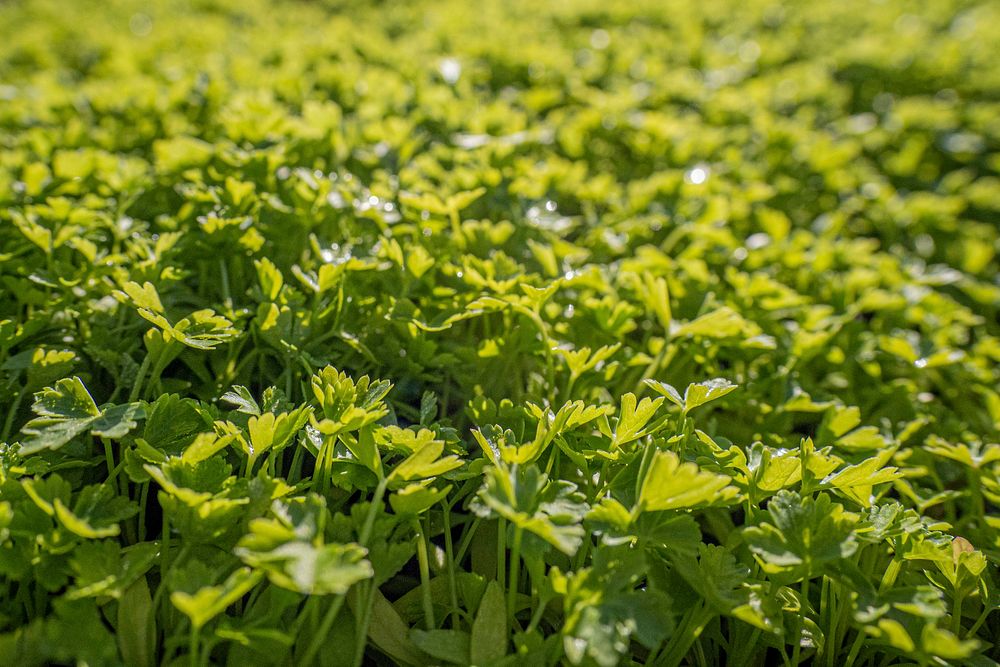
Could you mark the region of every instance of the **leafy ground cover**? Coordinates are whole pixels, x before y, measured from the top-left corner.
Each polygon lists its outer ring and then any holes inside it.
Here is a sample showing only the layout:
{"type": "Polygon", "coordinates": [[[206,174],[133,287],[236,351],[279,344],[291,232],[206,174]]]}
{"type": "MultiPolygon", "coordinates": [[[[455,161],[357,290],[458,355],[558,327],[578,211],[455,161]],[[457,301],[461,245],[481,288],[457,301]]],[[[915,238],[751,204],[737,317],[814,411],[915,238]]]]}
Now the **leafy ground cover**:
{"type": "Polygon", "coordinates": [[[380,3],[51,1],[0,3],[0,614],[0,664],[163,665],[253,664],[768,665],[996,664],[1000,634],[1000,430],[997,251],[1000,247],[1000,4],[965,0],[781,3],[760,0],[380,3]]]}

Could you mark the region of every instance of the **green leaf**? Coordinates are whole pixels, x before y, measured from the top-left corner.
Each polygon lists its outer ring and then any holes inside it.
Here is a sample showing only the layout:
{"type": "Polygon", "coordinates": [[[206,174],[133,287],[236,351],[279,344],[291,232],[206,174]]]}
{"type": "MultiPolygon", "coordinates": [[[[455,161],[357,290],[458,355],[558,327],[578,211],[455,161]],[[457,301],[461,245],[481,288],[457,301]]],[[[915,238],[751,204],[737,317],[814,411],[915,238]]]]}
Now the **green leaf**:
{"type": "Polygon", "coordinates": [[[120,533],[119,522],[138,513],[138,506],[125,497],[116,495],[107,485],[91,485],[81,490],[74,503],[72,511],[57,497],[53,502],[53,507],[56,517],[63,526],[71,532],[85,539],[97,539],[116,536],[120,533]]]}
{"type": "Polygon", "coordinates": [[[635,512],[685,509],[714,504],[727,503],[737,497],[738,490],[730,485],[731,479],[727,476],[700,470],[696,464],[691,462],[681,462],[677,454],[671,451],[658,450],[654,455],[645,476],[635,512]]]}
{"type": "Polygon", "coordinates": [[[511,521],[515,525],[532,533],[568,555],[574,554],[582,542],[584,530],[580,524],[588,509],[575,485],[564,480],[551,480],[534,465],[508,468],[501,464],[486,469],[484,483],[477,495],[477,502],[471,507],[480,517],[499,516],[511,521]]]}
{"type": "Polygon", "coordinates": [[[220,585],[203,587],[193,594],[181,591],[172,592],[170,598],[174,606],[188,617],[194,627],[200,628],[213,618],[223,612],[257,585],[263,577],[262,573],[244,567],[236,570],[220,585]]]}
{"type": "Polygon", "coordinates": [[[88,430],[97,437],[122,438],[135,428],[138,420],[144,416],[143,408],[137,403],[109,405],[99,409],[78,376],[67,379],[59,380],[53,388],[47,388],[37,393],[33,409],[38,416],[27,424],[21,431],[31,437],[22,444],[21,454],[31,454],[47,449],[58,449],[88,430]]]}
{"type": "Polygon", "coordinates": [[[114,439],[122,439],[137,426],[137,419],[143,418],[145,414],[141,405],[137,403],[129,403],[127,404],[104,406],[100,415],[91,422],[90,429],[92,435],[114,439]]]}
{"type": "MultiPolygon", "coordinates": [[[[410,665],[419,665],[428,664],[432,659],[415,645],[410,639],[409,628],[382,593],[376,588],[373,592],[373,603],[371,609],[371,621],[368,627],[368,639],[384,653],[399,664],[410,665]]],[[[354,595],[348,595],[348,601],[353,612],[357,615],[361,609],[354,595]]]]}
{"type": "Polygon", "coordinates": [[[156,399],[148,409],[142,437],[152,447],[165,453],[173,455],[183,451],[195,438],[198,434],[210,430],[211,426],[198,410],[198,403],[189,399],[183,399],[175,394],[165,394],[156,399]]]}
{"type": "Polygon", "coordinates": [[[643,273],[639,288],[639,295],[645,305],[655,316],[658,322],[665,332],[670,332],[673,321],[668,284],[665,278],[655,277],[649,273],[643,273]]]}
{"type": "Polygon", "coordinates": [[[446,497],[453,487],[449,484],[441,488],[430,486],[431,480],[409,484],[391,495],[389,499],[391,506],[396,513],[402,515],[414,515],[419,514],[434,506],[446,497]]]}
{"type": "Polygon", "coordinates": [[[822,483],[831,487],[864,507],[870,507],[875,500],[872,494],[873,487],[878,484],[890,482],[902,476],[896,467],[885,465],[895,455],[895,449],[890,448],[878,454],[855,465],[847,466],[841,470],[826,477],[822,483]]]}
{"type": "Polygon", "coordinates": [[[246,414],[260,416],[261,410],[256,400],[247,388],[239,385],[235,385],[230,392],[225,393],[220,399],[235,406],[238,411],[246,414]]]}
{"type": "Polygon", "coordinates": [[[762,330],[755,324],[747,320],[730,307],[725,306],[699,317],[694,320],[682,325],[674,327],[671,333],[674,338],[689,337],[698,338],[721,339],[740,337],[745,338],[751,338],[760,334],[762,330]]]}
{"type": "Polygon", "coordinates": [[[203,165],[210,160],[214,152],[212,144],[193,137],[185,136],[174,136],[167,139],[161,139],[153,142],[153,150],[158,168],[168,172],[177,171],[187,167],[203,165]]]}
{"type": "Polygon", "coordinates": [[[764,570],[780,581],[795,581],[818,574],[825,567],[850,556],[857,550],[858,544],[852,532],[856,519],[847,514],[842,505],[832,502],[826,494],[804,498],[793,492],[781,491],[768,502],[767,511],[770,521],[743,529],[744,539],[764,570]]]}
{"type": "Polygon", "coordinates": [[[445,444],[441,441],[430,441],[395,467],[389,475],[390,487],[394,487],[403,483],[419,479],[434,478],[461,466],[462,462],[457,456],[451,455],[441,457],[445,444]]]}
{"type": "Polygon", "coordinates": [[[718,378],[689,385],[685,393],[683,411],[685,415],[695,408],[722,397],[737,389],[739,385],[735,385],[725,379],[718,378]]]}
{"type": "Polygon", "coordinates": [[[53,388],[47,388],[35,394],[35,403],[32,409],[41,417],[49,417],[67,420],[86,419],[98,416],[100,412],[80,378],[75,376],[71,378],[59,380],[53,388]]]}
{"type": "Polygon", "coordinates": [[[137,283],[133,281],[128,281],[123,286],[123,291],[128,298],[136,308],[145,310],[162,315],[165,311],[156,288],[153,284],[147,281],[141,286],[137,283]]]}
{"type": "Polygon", "coordinates": [[[279,451],[286,446],[295,434],[305,426],[312,411],[311,406],[305,406],[288,413],[275,414],[271,412],[267,412],[259,416],[250,416],[247,428],[250,439],[250,447],[249,454],[251,463],[270,450],[279,451]]]}
{"type": "Polygon", "coordinates": [[[459,630],[436,629],[427,631],[416,629],[411,631],[411,637],[415,645],[429,655],[443,661],[461,665],[469,664],[470,644],[470,634],[459,630]]]}
{"type": "Polygon", "coordinates": [[[213,433],[201,433],[196,436],[193,441],[184,451],[181,458],[184,463],[189,464],[195,464],[210,458],[231,444],[236,438],[235,434],[220,437],[213,433]]]}
{"type": "Polygon", "coordinates": [[[643,382],[648,386],[681,408],[685,407],[684,399],[676,388],[669,384],[651,379],[646,378],[643,382]]]}
{"type": "Polygon", "coordinates": [[[471,631],[469,660],[472,665],[486,665],[502,658],[507,654],[508,639],[506,628],[506,611],[503,590],[496,581],[489,581],[482,597],[471,631]]]}
{"type": "Polygon", "coordinates": [[[636,396],[630,392],[622,396],[618,420],[612,440],[612,448],[616,448],[647,435],[650,431],[645,429],[652,417],[663,402],[663,398],[650,399],[645,397],[637,403],[636,396]]]}
{"type": "Polygon", "coordinates": [[[272,505],[273,518],[258,518],[250,522],[249,531],[238,543],[235,553],[247,564],[266,575],[274,585],[304,594],[316,595],[343,594],[355,583],[372,577],[374,573],[371,564],[365,558],[367,551],[358,544],[324,543],[322,529],[326,513],[325,504],[318,496],[308,496],[285,503],[276,500],[272,505]]]}
{"type": "Polygon", "coordinates": [[[123,592],[119,601],[116,626],[118,645],[124,663],[138,667],[151,667],[155,664],[154,649],[157,623],[153,611],[150,591],[145,577],[140,577],[123,592]]]}

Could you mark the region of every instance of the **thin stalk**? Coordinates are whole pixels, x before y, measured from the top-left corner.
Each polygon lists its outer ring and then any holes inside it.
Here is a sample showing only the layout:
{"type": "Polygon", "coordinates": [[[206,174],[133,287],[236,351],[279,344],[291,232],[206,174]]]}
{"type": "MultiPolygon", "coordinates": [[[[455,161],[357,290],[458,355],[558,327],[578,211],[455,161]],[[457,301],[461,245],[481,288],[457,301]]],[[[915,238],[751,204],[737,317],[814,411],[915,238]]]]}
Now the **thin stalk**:
{"type": "Polygon", "coordinates": [[[454,208],[449,208],[449,220],[452,231],[452,236],[456,246],[460,249],[465,249],[466,243],[461,226],[459,211],[454,208]]]}
{"type": "Polygon", "coordinates": [[[979,469],[970,469],[967,475],[968,483],[968,487],[971,499],[971,514],[974,521],[981,521],[985,513],[985,505],[979,469]]]}
{"type": "MultiPolygon", "coordinates": [[[[314,635],[300,664],[311,665],[325,641],[331,627],[346,597],[346,593],[336,596],[324,616],[318,631],[314,635]]],[[[376,488],[359,539],[361,545],[366,546],[372,532],[374,524],[387,484],[387,480],[383,478],[376,488]]]]}
{"type": "Polygon", "coordinates": [[[128,402],[134,402],[138,400],[142,389],[144,379],[151,363],[151,353],[147,353],[144,357],[136,374],[135,380],[129,395],[128,402]]]}
{"type": "MultiPolygon", "coordinates": [[[[735,653],[732,664],[739,666],[750,665],[752,652],[759,647],[757,641],[762,631],[758,628],[754,628],[748,641],[740,642],[739,647],[735,653]]],[[[732,638],[730,644],[732,647],[732,638]]]]}
{"type": "Polygon", "coordinates": [[[831,604],[835,605],[835,610],[831,610],[832,623],[826,642],[826,661],[827,667],[834,667],[835,660],[838,655],[844,627],[848,619],[850,607],[842,595],[838,594],[839,586],[831,580],[830,585],[830,594],[831,604]]]}
{"type": "Polygon", "coordinates": [[[230,290],[228,270],[225,258],[220,258],[219,262],[222,293],[224,298],[224,302],[227,308],[231,311],[233,306],[230,290]]]}
{"type": "Polygon", "coordinates": [[[644,379],[652,378],[664,367],[669,365],[672,361],[679,347],[665,341],[660,350],[660,351],[650,364],[644,369],[635,387],[634,393],[638,394],[645,389],[644,379]]]}
{"type": "Polygon", "coordinates": [[[473,539],[481,522],[481,518],[475,518],[464,532],[460,543],[455,561],[456,564],[463,562],[466,553],[471,544],[472,539],[473,539]]]}
{"type": "Polygon", "coordinates": [[[587,529],[584,539],[573,560],[573,566],[575,570],[581,569],[584,565],[592,543],[591,535],[591,531],[587,529]]]}
{"type": "Polygon", "coordinates": [[[325,613],[317,632],[310,643],[306,653],[303,657],[300,664],[305,665],[309,665],[313,664],[315,657],[329,633],[333,623],[337,616],[346,598],[346,594],[339,594],[325,613]]]}
{"type": "Polygon", "coordinates": [[[189,664],[193,667],[198,667],[199,663],[199,652],[200,626],[192,624],[189,639],[189,664]]]}
{"type": "Polygon", "coordinates": [[[792,665],[796,667],[800,664],[800,657],[802,641],[805,627],[806,609],[808,602],[808,597],[810,580],[807,576],[802,580],[800,590],[800,606],[798,622],[796,623],[795,638],[795,644],[793,648],[792,665]]]}
{"type": "Polygon", "coordinates": [[[300,445],[294,447],[295,448],[290,466],[287,477],[288,482],[293,484],[296,483],[301,476],[302,454],[304,447],[300,445]]]}
{"type": "MultiPolygon", "coordinates": [[[[553,389],[556,385],[555,380],[555,365],[552,352],[554,346],[548,332],[548,328],[544,321],[539,314],[532,310],[523,306],[516,306],[515,311],[527,316],[533,323],[541,335],[545,349],[546,375],[547,386],[553,389]]],[[[550,394],[549,399],[550,403],[554,402],[555,396],[550,394]]]]}
{"type": "Polygon", "coordinates": [[[520,556],[523,533],[523,528],[516,526],[511,551],[509,567],[510,572],[507,591],[506,609],[509,627],[513,627],[516,622],[515,615],[516,599],[520,575],[520,556]]]}
{"type": "Polygon", "coordinates": [[[988,617],[990,613],[995,608],[988,606],[986,607],[966,634],[966,636],[974,636],[988,617]]]}
{"type": "Polygon", "coordinates": [[[382,501],[388,482],[387,478],[383,478],[379,482],[373,495],[370,508],[363,526],[361,535],[359,536],[361,546],[366,547],[371,535],[376,517],[382,501]]]}
{"type": "Polygon", "coordinates": [[[355,653],[353,663],[353,667],[360,667],[362,663],[367,642],[367,634],[371,619],[374,600],[377,589],[373,582],[366,582],[366,597],[360,624],[358,626],[356,630],[356,636],[355,653]]]}
{"type": "Polygon", "coordinates": [[[447,573],[448,579],[451,610],[449,614],[452,628],[457,629],[458,621],[458,599],[455,572],[455,565],[452,536],[451,532],[450,507],[446,505],[443,510],[444,533],[447,564],[447,573]]]}
{"type": "Polygon", "coordinates": [[[426,532],[418,518],[413,518],[411,522],[412,527],[419,537],[417,544],[417,553],[421,582],[422,601],[425,620],[425,624],[428,630],[434,630],[436,626],[433,609],[433,600],[430,585],[430,576],[426,532]]]}
{"type": "Polygon", "coordinates": [[[864,643],[865,633],[863,629],[858,629],[857,634],[850,650],[849,654],[845,663],[845,667],[853,667],[853,666],[864,643]]]}
{"type": "Polygon", "coordinates": [[[110,440],[107,438],[101,438],[103,446],[108,474],[106,484],[113,485],[115,481],[115,466],[112,446],[110,440]]]}
{"type": "Polygon", "coordinates": [[[703,648],[700,641],[695,641],[693,644],[693,650],[695,654],[695,658],[696,662],[699,667],[707,667],[708,664],[705,655],[703,648]]]}
{"type": "Polygon", "coordinates": [[[6,442],[10,435],[13,429],[13,424],[23,399],[27,392],[27,386],[24,386],[19,392],[7,413],[3,428],[2,435],[0,435],[0,441],[6,442]]]}
{"type": "Polygon", "coordinates": [[[951,630],[956,636],[960,636],[962,616],[962,608],[964,597],[956,594],[954,597],[952,607],[952,615],[951,630]]]}
{"type": "Polygon", "coordinates": [[[670,667],[678,667],[693,643],[698,639],[707,624],[713,617],[714,613],[703,605],[691,610],[685,617],[675,639],[664,656],[657,659],[658,663],[670,667]]]}
{"type": "Polygon", "coordinates": [[[525,634],[530,634],[535,630],[541,621],[548,605],[549,599],[547,598],[541,598],[536,606],[529,623],[525,631],[525,634]]]}
{"type": "Polygon", "coordinates": [[[502,518],[498,520],[497,545],[497,581],[501,588],[506,588],[506,520],[502,518]]]}
{"type": "Polygon", "coordinates": [[[886,569],[879,586],[878,592],[882,593],[888,590],[894,583],[898,575],[901,568],[902,562],[900,558],[894,557],[886,569]]]}
{"type": "Polygon", "coordinates": [[[164,513],[162,523],[161,552],[160,556],[161,560],[160,566],[161,576],[165,577],[168,569],[168,557],[170,546],[170,518],[168,514],[164,513]]]}

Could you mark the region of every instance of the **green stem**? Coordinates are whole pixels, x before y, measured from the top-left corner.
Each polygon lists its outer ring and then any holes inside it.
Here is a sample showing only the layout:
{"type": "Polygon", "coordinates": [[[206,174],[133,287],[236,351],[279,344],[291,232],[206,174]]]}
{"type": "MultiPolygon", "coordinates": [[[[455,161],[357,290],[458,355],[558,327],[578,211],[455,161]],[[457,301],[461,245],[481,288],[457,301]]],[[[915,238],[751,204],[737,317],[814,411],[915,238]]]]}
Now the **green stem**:
{"type": "Polygon", "coordinates": [[[975,623],[971,626],[966,636],[974,637],[977,632],[989,615],[990,613],[995,607],[986,606],[986,607],[977,619],[975,623]]]}
{"type": "Polygon", "coordinates": [[[201,627],[193,624],[192,623],[189,639],[189,662],[192,667],[198,667],[199,663],[199,658],[198,654],[200,634],[201,627]]]}
{"type": "Polygon", "coordinates": [[[506,610],[509,627],[513,627],[516,623],[515,616],[516,599],[520,575],[520,556],[523,533],[523,529],[518,525],[515,529],[511,551],[509,567],[510,572],[507,590],[506,610]]]}
{"type": "Polygon", "coordinates": [[[827,667],[833,667],[840,648],[842,629],[847,622],[850,608],[844,595],[840,595],[840,586],[829,579],[829,599],[832,606],[830,614],[831,622],[829,633],[825,645],[825,655],[827,667]]]}
{"type": "Polygon", "coordinates": [[[956,636],[960,636],[961,630],[963,596],[956,594],[954,597],[952,607],[952,617],[951,630],[956,636]]]}
{"type": "Polygon", "coordinates": [[[549,599],[546,597],[541,597],[538,601],[529,623],[525,631],[525,634],[530,634],[535,630],[541,621],[548,605],[549,599]]]}
{"type": "Polygon", "coordinates": [[[670,667],[678,667],[693,643],[698,639],[708,622],[714,617],[714,613],[704,605],[691,610],[686,616],[673,642],[666,653],[658,663],[670,667]]]}
{"type": "Polygon", "coordinates": [[[232,310],[233,305],[230,290],[228,270],[226,264],[226,260],[223,258],[219,260],[221,284],[224,302],[228,310],[232,310]]]}
{"type": "Polygon", "coordinates": [[[128,402],[133,402],[137,401],[140,395],[143,384],[144,378],[149,368],[151,361],[151,353],[147,353],[144,358],[136,374],[135,381],[129,395],[128,402]]]}
{"type": "Polygon", "coordinates": [[[882,593],[888,590],[894,583],[900,571],[902,563],[901,559],[897,557],[894,557],[886,569],[879,586],[878,592],[882,593]]]}
{"type": "Polygon", "coordinates": [[[112,446],[110,440],[107,438],[101,438],[103,446],[108,473],[107,484],[112,485],[115,483],[115,466],[112,446]]]}
{"type": "Polygon", "coordinates": [[[418,563],[420,574],[423,609],[425,618],[425,624],[428,630],[434,630],[436,626],[433,610],[433,600],[430,585],[430,575],[426,533],[419,519],[413,518],[411,522],[412,529],[418,534],[417,551],[418,563]]]}
{"type": "MultiPolygon", "coordinates": [[[[377,587],[373,581],[367,583],[367,593],[365,606],[358,632],[354,660],[354,666],[360,665],[363,658],[368,628],[370,622],[372,608],[377,587]]],[[[382,500],[388,484],[388,479],[383,477],[379,482],[374,493],[368,513],[359,539],[361,546],[366,547],[370,539],[379,510],[382,504],[382,500]]]]}
{"type": "MultiPolygon", "coordinates": [[[[548,332],[548,328],[544,321],[539,314],[532,310],[523,306],[515,306],[515,311],[527,316],[533,323],[538,330],[541,336],[543,341],[546,365],[546,376],[547,386],[554,390],[555,386],[555,364],[552,352],[554,346],[548,332]]],[[[554,394],[550,394],[549,398],[550,402],[554,402],[555,398],[554,394]]]]}
{"type": "Polygon", "coordinates": [[[592,538],[591,531],[587,529],[584,539],[573,560],[573,566],[576,571],[583,568],[592,543],[592,538]]]}
{"type": "Polygon", "coordinates": [[[845,667],[853,667],[853,666],[864,643],[865,633],[863,628],[859,628],[857,634],[850,650],[849,654],[845,663],[845,667]]]}
{"type": "Polygon", "coordinates": [[[793,666],[797,667],[800,663],[800,657],[802,641],[805,627],[806,611],[806,607],[808,603],[808,597],[810,580],[807,575],[801,583],[800,594],[800,605],[799,616],[795,632],[795,644],[793,648],[792,662],[793,666]]]}
{"type": "Polygon", "coordinates": [[[316,656],[327,636],[341,608],[346,597],[346,592],[336,596],[333,602],[325,613],[317,632],[313,637],[304,656],[300,664],[307,666],[313,664],[316,656]]]}
{"type": "MultiPolygon", "coordinates": [[[[758,647],[757,641],[761,633],[760,628],[754,628],[750,636],[749,640],[740,643],[738,648],[735,649],[734,654],[733,664],[737,666],[745,666],[751,664],[751,656],[758,647]]],[[[730,645],[732,648],[732,639],[730,645]]]]}
{"type": "Polygon", "coordinates": [[[163,516],[162,524],[161,551],[160,555],[161,561],[160,565],[161,577],[165,577],[168,570],[168,557],[170,546],[170,517],[166,512],[163,516]]]}
{"type": "Polygon", "coordinates": [[[985,513],[985,505],[981,482],[979,469],[970,469],[967,475],[969,492],[970,492],[972,509],[970,516],[975,517],[981,521],[985,513]]]}
{"type": "Polygon", "coordinates": [[[361,621],[356,630],[356,636],[355,653],[353,661],[353,667],[360,667],[362,663],[367,642],[368,629],[370,625],[374,601],[377,588],[373,582],[367,582],[366,587],[366,598],[362,613],[361,621]]]}
{"type": "Polygon", "coordinates": [[[482,520],[477,517],[471,523],[464,532],[460,543],[455,561],[456,564],[462,563],[468,550],[482,520]]]}
{"type": "Polygon", "coordinates": [[[371,535],[378,512],[381,506],[382,501],[388,482],[387,478],[382,478],[379,482],[374,493],[368,513],[360,536],[359,537],[361,546],[366,547],[371,535]]]}
{"type": "Polygon", "coordinates": [[[296,445],[295,448],[290,466],[286,479],[293,484],[301,477],[302,453],[304,447],[300,445],[296,445]]]}
{"type": "Polygon", "coordinates": [[[464,249],[466,246],[466,242],[463,233],[458,209],[450,208],[449,211],[449,220],[452,231],[453,240],[459,249],[464,249]]]}
{"type": "Polygon", "coordinates": [[[11,434],[13,428],[13,424],[23,399],[27,392],[27,386],[25,386],[18,393],[7,414],[4,424],[2,434],[0,437],[0,442],[6,442],[11,434]]]}
{"type": "Polygon", "coordinates": [[[665,366],[669,365],[672,361],[678,349],[676,345],[671,344],[664,341],[660,351],[650,364],[644,369],[637,383],[634,391],[637,395],[645,389],[644,380],[648,378],[654,378],[657,373],[665,366]]]}
{"type": "Polygon", "coordinates": [[[149,502],[149,482],[143,482],[139,489],[139,513],[136,517],[136,522],[138,525],[138,542],[146,542],[146,506],[149,502]]]}
{"type": "Polygon", "coordinates": [[[498,520],[497,543],[497,581],[501,588],[506,588],[506,531],[507,521],[502,518],[498,520]]]}
{"type": "Polygon", "coordinates": [[[445,548],[447,563],[447,571],[451,609],[450,614],[452,628],[457,629],[458,621],[458,613],[459,609],[455,571],[455,566],[450,516],[450,507],[445,505],[443,512],[444,530],[445,548]]]}

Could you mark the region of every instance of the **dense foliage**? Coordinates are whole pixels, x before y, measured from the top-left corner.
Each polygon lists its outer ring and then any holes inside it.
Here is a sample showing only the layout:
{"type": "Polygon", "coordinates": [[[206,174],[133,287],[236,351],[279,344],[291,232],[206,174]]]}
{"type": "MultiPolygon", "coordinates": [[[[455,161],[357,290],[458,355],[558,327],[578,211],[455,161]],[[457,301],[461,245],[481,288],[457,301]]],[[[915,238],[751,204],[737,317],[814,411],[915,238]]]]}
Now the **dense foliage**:
{"type": "Polygon", "coordinates": [[[965,0],[796,2],[737,0],[347,2],[11,0],[0,5],[0,665],[180,664],[775,665],[997,664],[1000,633],[1000,372],[1000,232],[1000,4],[965,0]]]}

